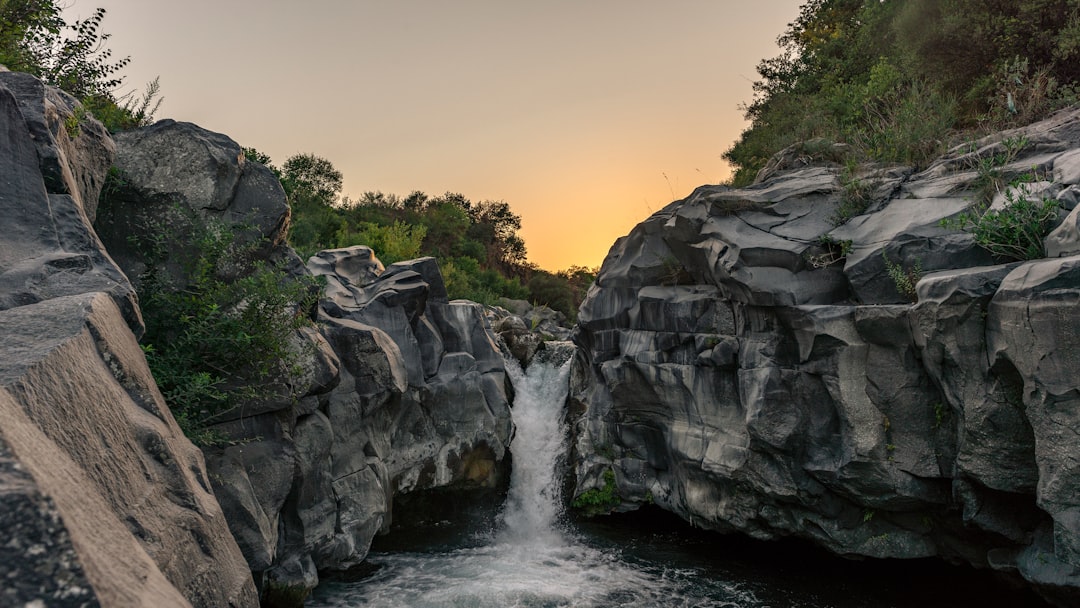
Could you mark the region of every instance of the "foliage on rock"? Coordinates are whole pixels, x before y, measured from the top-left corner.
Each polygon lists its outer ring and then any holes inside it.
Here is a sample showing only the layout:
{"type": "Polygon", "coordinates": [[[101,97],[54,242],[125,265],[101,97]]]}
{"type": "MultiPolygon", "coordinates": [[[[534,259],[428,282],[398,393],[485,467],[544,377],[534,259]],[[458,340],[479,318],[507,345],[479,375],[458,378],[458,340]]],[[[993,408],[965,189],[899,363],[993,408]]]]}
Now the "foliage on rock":
{"type": "Polygon", "coordinates": [[[1005,204],[1000,208],[980,209],[942,222],[943,226],[967,231],[973,235],[976,243],[999,257],[1014,260],[1034,260],[1046,257],[1044,239],[1052,229],[1061,207],[1060,201],[1049,198],[1032,197],[1027,187],[1021,183],[1015,183],[1004,192],[1005,204]]]}
{"type": "Polygon", "coordinates": [[[759,63],[754,99],[743,108],[751,125],[723,156],[735,166],[734,184],[746,186],[773,155],[794,143],[820,137],[850,144],[856,157],[922,166],[946,148],[951,133],[998,129],[1027,124],[1077,99],[1076,86],[1080,79],[1080,6],[1068,0],[985,1],[980,0],[879,2],[859,0],[809,0],[778,40],[783,53],[759,63]]]}
{"type": "Polygon", "coordinates": [[[133,243],[143,251],[148,266],[140,279],[140,298],[146,329],[142,344],[153,375],[181,428],[198,444],[213,443],[217,438],[205,428],[222,414],[251,402],[276,396],[271,380],[287,376],[298,355],[289,343],[295,329],[309,323],[305,312],[314,302],[313,281],[292,278],[253,255],[258,243],[245,244],[238,237],[238,228],[173,207],[153,228],[154,239],[133,243]],[[169,267],[179,263],[183,278],[178,280],[169,267]]]}
{"type": "Polygon", "coordinates": [[[615,482],[615,473],[610,469],[606,469],[603,474],[604,485],[600,488],[592,488],[578,495],[573,501],[571,507],[580,510],[587,516],[591,517],[609,513],[622,503],[615,482]]]}
{"type": "Polygon", "coordinates": [[[328,160],[309,154],[301,154],[288,158],[281,169],[272,166],[270,157],[253,148],[245,148],[246,159],[266,165],[278,174],[287,193],[293,213],[288,242],[303,256],[309,256],[321,250],[362,245],[371,247],[385,265],[426,255],[437,257],[450,299],[467,299],[494,306],[500,298],[525,299],[554,308],[573,320],[595,274],[594,270],[575,266],[559,272],[545,271],[527,262],[525,244],[519,235],[521,219],[505,201],[472,201],[459,193],[448,193],[434,198],[417,190],[405,197],[379,192],[366,192],[359,199],[340,198],[342,175],[328,160]]]}
{"type": "Polygon", "coordinates": [[[65,7],[52,0],[2,0],[0,4],[0,63],[11,70],[30,73],[74,96],[112,132],[129,129],[150,124],[161,102],[159,80],[149,82],[141,98],[132,92],[124,94],[116,93],[124,79],[119,73],[130,63],[130,57],[114,58],[112,50],[105,45],[112,36],[100,30],[107,11],[99,7],[87,18],[68,23],[60,15],[65,7]]]}

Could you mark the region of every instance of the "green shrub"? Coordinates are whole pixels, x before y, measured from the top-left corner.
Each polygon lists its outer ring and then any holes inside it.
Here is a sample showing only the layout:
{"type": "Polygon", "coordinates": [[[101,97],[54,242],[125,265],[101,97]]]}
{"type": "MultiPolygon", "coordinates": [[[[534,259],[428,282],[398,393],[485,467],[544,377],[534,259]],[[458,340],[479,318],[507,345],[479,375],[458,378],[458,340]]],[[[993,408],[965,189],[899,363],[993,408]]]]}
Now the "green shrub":
{"type": "Polygon", "coordinates": [[[840,177],[843,189],[840,203],[830,220],[836,226],[842,225],[852,218],[866,212],[873,198],[873,189],[871,184],[856,177],[856,170],[854,166],[848,165],[844,169],[840,177]]]}
{"type": "Polygon", "coordinates": [[[610,512],[622,503],[615,482],[615,475],[613,470],[607,469],[603,474],[604,487],[600,488],[593,488],[584,492],[574,499],[571,505],[574,509],[582,510],[586,516],[592,517],[610,512]]]}
{"type": "Polygon", "coordinates": [[[818,240],[818,248],[809,250],[805,255],[807,262],[814,268],[824,268],[844,261],[851,251],[854,243],[850,240],[838,240],[828,234],[824,234],[818,240]]]}
{"type": "Polygon", "coordinates": [[[1060,208],[1058,201],[1047,198],[1033,200],[1026,185],[1015,181],[1013,186],[1005,191],[1005,204],[1002,208],[961,214],[954,219],[941,220],[942,227],[964,230],[973,234],[975,242],[995,255],[1004,258],[1018,260],[1033,260],[1045,257],[1044,239],[1051,229],[1060,208]]]}
{"type": "Polygon", "coordinates": [[[143,343],[150,369],[179,425],[194,442],[205,445],[218,439],[205,428],[226,412],[261,399],[282,397],[274,388],[274,380],[287,378],[299,355],[290,345],[295,330],[309,322],[304,311],[315,302],[314,280],[292,279],[279,269],[252,258],[260,243],[243,243],[237,234],[244,228],[231,227],[218,220],[201,219],[192,212],[171,209],[167,219],[158,220],[151,228],[154,236],[134,243],[142,252],[148,268],[139,278],[139,296],[146,328],[143,343]]]}
{"type": "Polygon", "coordinates": [[[883,249],[882,254],[888,274],[893,281],[898,292],[913,301],[917,300],[917,295],[916,286],[922,275],[921,261],[916,259],[913,265],[909,267],[905,267],[900,263],[895,263],[890,260],[883,249]]]}
{"type": "Polygon", "coordinates": [[[371,247],[382,262],[387,265],[399,261],[420,258],[421,246],[428,229],[423,225],[411,225],[398,221],[388,226],[367,222],[351,227],[343,225],[336,236],[334,247],[349,247],[355,245],[365,245],[371,247]]]}

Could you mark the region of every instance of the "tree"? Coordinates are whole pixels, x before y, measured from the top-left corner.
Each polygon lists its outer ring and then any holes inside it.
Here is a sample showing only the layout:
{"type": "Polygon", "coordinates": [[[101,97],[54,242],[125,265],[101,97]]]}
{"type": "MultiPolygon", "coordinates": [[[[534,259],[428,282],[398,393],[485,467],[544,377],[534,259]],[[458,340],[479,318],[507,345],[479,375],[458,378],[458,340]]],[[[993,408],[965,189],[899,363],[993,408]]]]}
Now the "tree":
{"type": "Polygon", "coordinates": [[[57,36],[66,25],[60,16],[60,9],[53,0],[0,0],[0,63],[12,70],[33,73],[40,76],[43,62],[41,52],[45,46],[45,40],[57,36]]]}
{"type": "Polygon", "coordinates": [[[498,264],[507,270],[514,266],[524,264],[526,256],[525,242],[515,233],[521,228],[521,218],[512,212],[508,203],[504,201],[484,201],[469,208],[469,213],[472,223],[468,231],[468,236],[484,245],[488,252],[488,259],[498,264]]]}
{"type": "Polygon", "coordinates": [[[307,196],[324,205],[331,206],[336,204],[342,188],[342,175],[329,160],[312,154],[295,154],[287,159],[282,169],[281,182],[289,196],[298,195],[307,196]]]}

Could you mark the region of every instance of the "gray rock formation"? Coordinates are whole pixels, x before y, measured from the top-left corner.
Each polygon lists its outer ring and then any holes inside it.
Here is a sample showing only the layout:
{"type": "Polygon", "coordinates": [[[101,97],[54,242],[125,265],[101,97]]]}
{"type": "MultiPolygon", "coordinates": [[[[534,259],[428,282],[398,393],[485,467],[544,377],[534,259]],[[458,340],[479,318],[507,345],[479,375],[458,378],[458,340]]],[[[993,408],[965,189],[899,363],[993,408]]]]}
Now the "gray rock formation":
{"type": "Polygon", "coordinates": [[[435,489],[493,487],[502,475],[501,466],[512,431],[503,360],[481,306],[470,302],[449,302],[438,265],[430,257],[384,267],[365,246],[320,252],[304,267],[283,243],[289,214],[284,194],[270,170],[245,160],[238,145],[226,137],[186,123],[163,122],[117,136],[117,178],[95,224],[121,267],[133,278],[140,277],[149,265],[147,248],[132,246],[132,241],[170,242],[165,259],[152,261],[180,278],[186,246],[182,236],[190,217],[214,221],[244,234],[260,258],[283,263],[293,272],[326,278],[317,325],[297,332],[294,346],[297,364],[281,382],[283,398],[259,401],[217,418],[212,428],[232,441],[204,449],[211,483],[238,544],[254,575],[264,602],[294,602],[317,584],[319,570],[345,569],[362,562],[376,533],[389,529],[395,496],[435,489]]]}
{"type": "Polygon", "coordinates": [[[565,315],[546,306],[540,305],[535,306],[524,300],[513,300],[501,297],[500,306],[487,308],[487,317],[494,331],[504,342],[509,352],[523,368],[528,366],[534,356],[546,341],[568,341],[571,335],[571,330],[565,315]]]}
{"type": "Polygon", "coordinates": [[[38,600],[52,606],[52,599],[75,600],[84,592],[104,605],[218,606],[258,604],[251,578],[210,488],[201,453],[182,435],[157,390],[138,344],[114,303],[104,293],[61,297],[0,312],[0,362],[0,434],[17,461],[25,486],[18,494],[36,502],[46,496],[55,510],[15,512],[16,518],[3,526],[12,533],[5,549],[21,553],[0,563],[5,581],[15,572],[48,577],[54,569],[73,573],[81,569],[89,586],[83,588],[74,575],[41,582],[42,587],[18,589],[16,606],[38,600]],[[50,522],[57,544],[75,546],[75,560],[69,551],[41,551],[26,531],[50,522]],[[55,524],[57,514],[64,528],[55,524]]]}
{"type": "Polygon", "coordinates": [[[346,569],[363,561],[374,536],[390,527],[394,497],[434,489],[495,487],[512,433],[504,364],[480,305],[465,301],[448,302],[436,261],[428,257],[385,268],[366,246],[320,252],[307,266],[326,281],[312,359],[312,387],[297,405],[257,414],[216,427],[243,443],[208,450],[208,465],[215,479],[214,487],[246,558],[266,589],[311,588],[318,583],[318,571],[346,569]]]}
{"type": "Polygon", "coordinates": [[[917,175],[901,168],[865,172],[875,192],[866,212],[838,226],[832,222],[844,196],[838,169],[785,158],[749,188],[704,187],[654,214],[613,246],[580,313],[575,339],[583,354],[573,380],[577,493],[603,486],[603,472],[613,470],[624,510],[651,501],[701,527],[770,539],[797,535],[843,555],[903,558],[937,556],[993,569],[1026,581],[1051,601],[1072,606],[1080,599],[1080,472],[1076,468],[1080,346],[1080,274],[1072,216],[1046,242],[1053,259],[1001,264],[965,234],[940,225],[974,205],[977,158],[1000,150],[1002,137],[1024,135],[1030,144],[1002,172],[1008,177],[1036,168],[1055,180],[1039,186],[1040,196],[1056,197],[1066,210],[1075,206],[1080,111],[1073,110],[1013,133],[1002,134],[948,155],[917,175]],[[897,278],[908,278],[917,290],[907,294],[897,278]]]}
{"type": "Polygon", "coordinates": [[[0,73],[0,210],[5,218],[0,233],[0,499],[4,506],[0,526],[0,579],[6,581],[0,599],[4,605],[209,606],[255,606],[258,600],[250,575],[211,490],[201,453],[182,435],[156,388],[136,339],[142,324],[133,289],[101,244],[90,223],[114,148],[105,131],[69,97],[24,74],[0,73]]]}
{"type": "Polygon", "coordinates": [[[137,287],[147,268],[147,248],[158,243],[166,243],[168,275],[177,280],[183,277],[182,261],[194,258],[196,244],[191,242],[190,225],[193,221],[215,222],[239,234],[238,246],[249,246],[252,256],[290,264],[298,271],[303,264],[284,244],[289,218],[289,210],[284,191],[272,171],[260,164],[246,161],[239,145],[224,135],[208,131],[193,124],[163,120],[152,126],[117,134],[115,170],[94,227],[116,262],[137,287]]]}
{"type": "Polygon", "coordinates": [[[138,333],[143,331],[133,288],[108,255],[90,225],[90,216],[81,202],[84,196],[96,200],[113,152],[111,143],[98,145],[97,137],[104,128],[91,117],[83,117],[79,133],[73,139],[62,126],[53,132],[48,125],[64,125],[65,117],[74,115],[73,100],[24,74],[0,72],[0,163],[5,168],[0,183],[0,214],[4,219],[4,237],[0,242],[0,310],[31,304],[56,297],[98,291],[109,293],[116,301],[129,325],[138,333]],[[91,148],[95,154],[82,165],[78,151],[91,148]],[[54,177],[49,180],[42,179],[46,172],[54,177]],[[86,192],[79,191],[78,184],[85,185],[86,192]]]}

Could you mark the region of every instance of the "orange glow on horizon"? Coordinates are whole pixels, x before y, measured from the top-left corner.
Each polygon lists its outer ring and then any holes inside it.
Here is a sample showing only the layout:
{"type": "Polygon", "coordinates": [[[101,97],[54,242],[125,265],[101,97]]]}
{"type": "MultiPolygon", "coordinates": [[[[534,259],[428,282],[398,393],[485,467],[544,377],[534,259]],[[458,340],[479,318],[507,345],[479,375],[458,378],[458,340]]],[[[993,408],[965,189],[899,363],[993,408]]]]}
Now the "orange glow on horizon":
{"type": "Polygon", "coordinates": [[[102,26],[114,55],[133,57],[124,74],[132,92],[159,75],[164,102],[157,116],[193,122],[268,154],[278,165],[295,153],[312,153],[330,160],[344,175],[345,194],[356,199],[366,190],[405,195],[417,189],[433,195],[457,191],[472,200],[505,200],[520,217],[529,260],[547,270],[599,266],[613,242],[650,214],[702,184],[719,183],[731,173],[721,156],[746,125],[738,106],[751,100],[756,63],[779,53],[774,40],[797,15],[803,0],[762,0],[752,3],[683,0],[661,3],[638,0],[554,1],[547,3],[511,3],[489,0],[376,2],[369,0],[313,5],[277,0],[190,1],[183,3],[149,3],[132,0],[78,0],[64,13],[69,20],[86,16],[100,5],[108,11],[102,26]]]}

